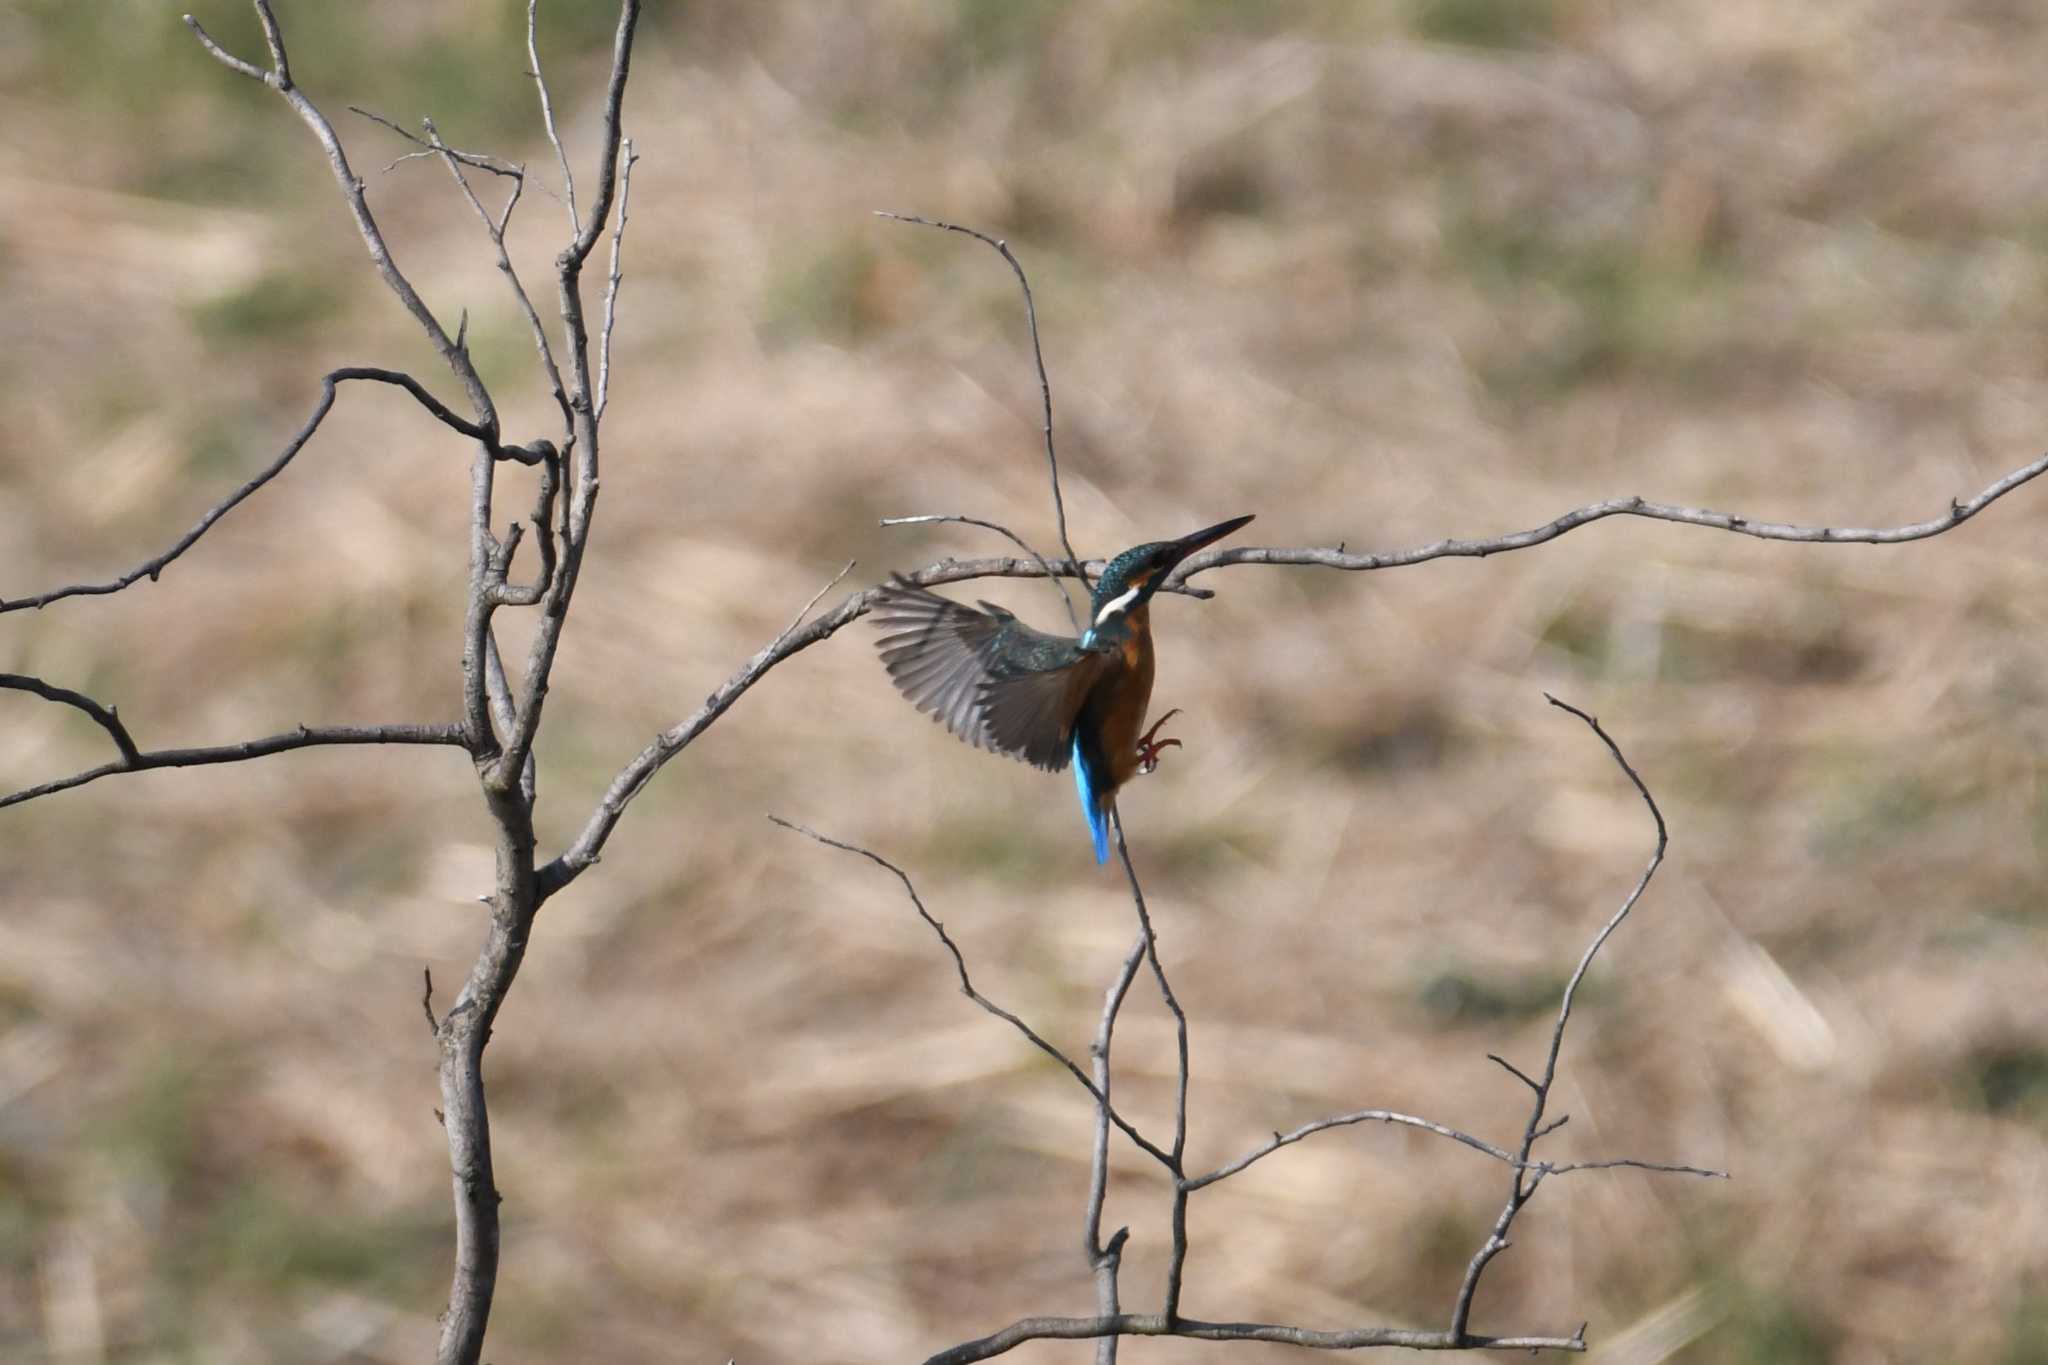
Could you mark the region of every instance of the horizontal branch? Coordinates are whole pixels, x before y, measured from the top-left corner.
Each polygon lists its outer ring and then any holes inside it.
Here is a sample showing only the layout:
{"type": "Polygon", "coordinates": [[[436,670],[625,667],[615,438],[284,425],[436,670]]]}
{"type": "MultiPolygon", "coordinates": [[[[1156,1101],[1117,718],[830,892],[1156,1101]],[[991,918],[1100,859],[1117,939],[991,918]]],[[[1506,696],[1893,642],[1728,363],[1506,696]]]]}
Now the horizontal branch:
{"type": "Polygon", "coordinates": [[[1633,497],[1617,498],[1574,509],[1537,528],[1488,539],[1468,540],[1444,539],[1413,549],[1382,554],[1348,554],[1342,548],[1274,548],[1242,547],[1197,555],[1171,577],[1164,590],[1174,590],[1198,573],[1235,564],[1307,565],[1355,571],[1400,567],[1446,557],[1481,557],[1541,545],[1579,527],[1614,516],[1631,516],[1716,529],[1766,540],[1820,544],[1898,544],[1929,538],[1953,529],[2011,491],[2048,471],[2048,454],[2008,474],[1967,500],[1952,500],[1946,513],[1928,520],[1887,528],[1838,527],[1761,521],[1739,515],[1633,497]]]}
{"type": "Polygon", "coordinates": [[[1390,1347],[1420,1350],[1468,1350],[1479,1349],[1582,1352],[1587,1348],[1583,1334],[1566,1337],[1537,1336],[1491,1337],[1472,1335],[1457,1337],[1448,1332],[1380,1327],[1325,1331],[1287,1325],[1245,1322],[1211,1322],[1185,1318],[1167,1319],[1162,1315],[1122,1314],[1095,1318],[1038,1317],[1022,1319],[989,1336],[961,1344],[929,1357],[924,1365],[964,1365],[1003,1354],[1029,1341],[1048,1339],[1093,1339],[1108,1336],[1175,1337],[1219,1341],[1266,1341],[1314,1349],[1337,1350],[1390,1347]]]}
{"type": "Polygon", "coordinates": [[[299,726],[294,730],[239,743],[205,747],[145,751],[60,779],[0,796],[0,809],[80,786],[106,776],[157,769],[204,766],[238,762],[302,748],[349,745],[426,745],[465,746],[464,732],[460,725],[397,724],[377,726],[299,726]]]}
{"type": "Polygon", "coordinates": [[[1209,1173],[1184,1181],[1184,1188],[1193,1191],[1235,1175],[1272,1153],[1322,1131],[1340,1127],[1372,1122],[1413,1127],[1451,1139],[1504,1163],[1513,1165],[1516,1159],[1511,1152],[1474,1136],[1427,1119],[1392,1111],[1374,1109],[1360,1111],[1314,1121],[1284,1134],[1276,1132],[1270,1140],[1234,1161],[1209,1173]]]}
{"type": "MultiPolygon", "coordinates": [[[[144,578],[156,581],[162,571],[201,538],[221,518],[283,471],[310,439],[334,405],[338,384],[349,381],[378,382],[405,389],[435,418],[465,436],[484,442],[497,451],[497,433],[454,414],[411,376],[398,371],[369,367],[340,367],[321,379],[321,394],[309,416],[273,462],[208,511],[168,549],[112,580],[68,586],[29,597],[0,601],[0,612],[42,607],[71,596],[114,594],[144,578]]],[[[523,451],[513,457],[525,459],[523,451]]]]}
{"type": "Polygon", "coordinates": [[[1558,1163],[1530,1163],[1529,1168],[1543,1175],[1564,1174],[1578,1171],[1620,1169],[1636,1169],[1653,1173],[1686,1174],[1707,1178],[1727,1180],[1732,1178],[1727,1171],[1673,1163],[1662,1163],[1630,1158],[1558,1163]]]}
{"type": "MultiPolygon", "coordinates": [[[[1214,592],[1185,581],[1193,575],[1239,564],[1303,565],[1358,571],[1402,567],[1448,557],[1479,557],[1539,545],[1596,520],[1625,515],[1705,526],[1766,539],[1816,543],[1899,543],[1934,536],[1961,524],[1999,498],[2048,471],[2048,455],[1996,481],[1970,500],[1952,502],[1948,515],[1929,521],[1881,530],[1804,526],[1769,522],[1629,497],[1581,507],[1533,530],[1482,540],[1442,540],[1410,550],[1358,556],[1337,548],[1242,548],[1198,554],[1175,573],[1163,590],[1208,599],[1214,592]]],[[[881,590],[869,589],[854,594],[803,629],[787,631],[743,665],[690,716],[659,736],[621,769],[571,847],[541,870],[543,894],[554,894],[594,862],[625,808],[657,771],[728,710],[731,705],[774,666],[829,637],[867,612],[881,590]]],[[[1022,578],[1099,576],[1107,561],[1043,561],[1032,558],[948,559],[900,577],[915,585],[928,587],[986,578],[1022,578]]]]}

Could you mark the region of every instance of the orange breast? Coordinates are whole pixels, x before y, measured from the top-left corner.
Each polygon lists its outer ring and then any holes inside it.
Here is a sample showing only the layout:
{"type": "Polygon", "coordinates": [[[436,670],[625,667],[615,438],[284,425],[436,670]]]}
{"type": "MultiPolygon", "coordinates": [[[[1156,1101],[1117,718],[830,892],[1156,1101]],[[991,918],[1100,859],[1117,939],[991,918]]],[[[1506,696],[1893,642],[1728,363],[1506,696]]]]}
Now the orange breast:
{"type": "Polygon", "coordinates": [[[1129,618],[1130,633],[1121,643],[1123,666],[1102,685],[1110,691],[1102,711],[1102,746],[1109,763],[1108,785],[1114,790],[1135,774],[1138,765],[1137,740],[1142,733],[1155,675],[1155,661],[1149,629],[1149,604],[1134,611],[1129,618]]]}

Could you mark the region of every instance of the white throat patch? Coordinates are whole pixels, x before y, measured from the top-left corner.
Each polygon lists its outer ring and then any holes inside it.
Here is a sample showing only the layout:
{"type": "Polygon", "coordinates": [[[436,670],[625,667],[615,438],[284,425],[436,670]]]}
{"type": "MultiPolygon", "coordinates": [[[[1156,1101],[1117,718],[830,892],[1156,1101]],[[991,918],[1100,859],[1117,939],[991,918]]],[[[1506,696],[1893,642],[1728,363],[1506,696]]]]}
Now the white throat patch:
{"type": "Polygon", "coordinates": [[[1121,613],[1129,607],[1139,595],[1140,588],[1134,587],[1104,604],[1095,617],[1092,627],[1099,628],[1113,615],[1121,613]]]}

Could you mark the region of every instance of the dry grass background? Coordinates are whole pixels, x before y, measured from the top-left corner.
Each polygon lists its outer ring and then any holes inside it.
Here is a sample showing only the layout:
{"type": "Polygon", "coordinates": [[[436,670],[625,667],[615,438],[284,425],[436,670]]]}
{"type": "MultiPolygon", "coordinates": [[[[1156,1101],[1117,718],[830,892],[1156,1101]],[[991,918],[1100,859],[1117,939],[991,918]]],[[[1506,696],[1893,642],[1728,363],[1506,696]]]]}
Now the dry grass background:
{"type": "MultiPolygon", "coordinates": [[[[543,838],[558,847],[616,766],[753,652],[849,556],[862,577],[993,546],[967,530],[881,531],[879,515],[971,511],[1049,538],[1029,367],[1010,278],[982,247],[868,217],[878,207],[955,217],[1010,236],[1038,285],[1076,543],[1092,554],[1254,510],[1256,542],[1387,548],[1530,526],[1578,503],[1629,492],[1787,519],[1881,524],[1926,518],[2048,443],[2048,13],[2016,1],[1604,0],[765,4],[655,6],[628,101],[640,149],[598,544],[580,592],[541,747],[543,838]]],[[[1591,736],[1541,702],[1549,688],[1601,714],[1667,807],[1674,856],[1594,979],[1563,1066],[1561,1153],[1638,1154],[1729,1167],[1730,1185],[1597,1173],[1548,1185],[1488,1282],[1475,1326],[1560,1330],[1589,1318],[1597,1362],[2048,1361],[2048,1093],[2042,499],[2029,487],[1955,534],[1907,548],[1807,548],[1611,521],[1528,553],[1369,575],[1238,568],[1159,608],[1161,687],[1188,743],[1124,805],[1194,1035],[1194,1159],[1222,1161],[1277,1126],[1370,1103],[1505,1135],[1522,1098],[1483,1054],[1536,1057],[1556,985],[1649,848],[1642,810],[1591,736]]],[[[938,948],[885,876],[770,827],[770,809],[879,849],[910,869],[993,993],[1078,1050],[1131,923],[1116,877],[1093,866],[1067,782],[968,751],[901,704],[858,627],[777,671],[643,796],[594,872],[548,909],[488,1060],[508,1228],[492,1360],[907,1359],[1025,1313],[1088,1308],[1078,1237],[1088,1110],[1074,1088],[958,997],[938,948]]],[[[485,829],[459,755],[328,752],[99,783],[0,820],[0,1355],[19,1361],[419,1360],[445,1287],[449,1209],[418,969],[453,981],[479,936],[485,829]]],[[[310,143],[277,103],[202,58],[167,5],[24,2],[0,11],[0,594],[107,573],[156,548],[277,448],[335,364],[401,364],[453,392],[369,271],[310,143]]],[[[4,663],[113,699],[145,745],[220,741],[299,723],[453,717],[466,454],[392,395],[350,392],[298,465],[152,586],[4,621],[4,663]]],[[[1196,1200],[1187,1311],[1333,1324],[1437,1321],[1504,1188],[1499,1169],[1452,1145],[1376,1130],[1325,1135],[1196,1200]]],[[[511,3],[281,4],[299,79],[338,119],[353,100],[542,169],[511,3]]],[[[344,122],[402,260],[446,317],[461,308],[517,436],[545,413],[479,235],[439,170],[344,122]]],[[[0,705],[0,787],[100,762],[104,739],[73,715],[21,696],[0,705]]],[[[1133,1225],[1126,1302],[1156,1300],[1166,1192],[1124,1149],[1110,1217],[1133,1225]]],[[[557,5],[545,36],[579,150],[610,15],[557,5]]],[[[1172,1035],[1148,998],[1122,1035],[1129,1112],[1164,1121],[1172,1035]]],[[[538,280],[562,233],[559,209],[529,196],[518,243],[538,280]]],[[[1285,1359],[1279,1350],[1135,1342],[1131,1360],[1285,1359]]],[[[1042,584],[986,590],[1047,625],[1059,610],[1042,584]]],[[[255,51],[243,6],[208,0],[208,26],[255,51]]]]}

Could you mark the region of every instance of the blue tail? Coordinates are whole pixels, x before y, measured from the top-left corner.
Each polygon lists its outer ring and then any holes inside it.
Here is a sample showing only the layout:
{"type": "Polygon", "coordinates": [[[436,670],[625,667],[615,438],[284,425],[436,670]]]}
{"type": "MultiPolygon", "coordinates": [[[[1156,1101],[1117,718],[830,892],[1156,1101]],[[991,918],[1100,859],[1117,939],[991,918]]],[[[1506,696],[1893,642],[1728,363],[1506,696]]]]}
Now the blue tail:
{"type": "Polygon", "coordinates": [[[1072,762],[1077,789],[1083,811],[1091,829],[1096,857],[1099,865],[1107,862],[1109,854],[1108,824],[1105,806],[1098,798],[1096,784],[1090,772],[1077,736],[1072,749],[1072,762]]]}

